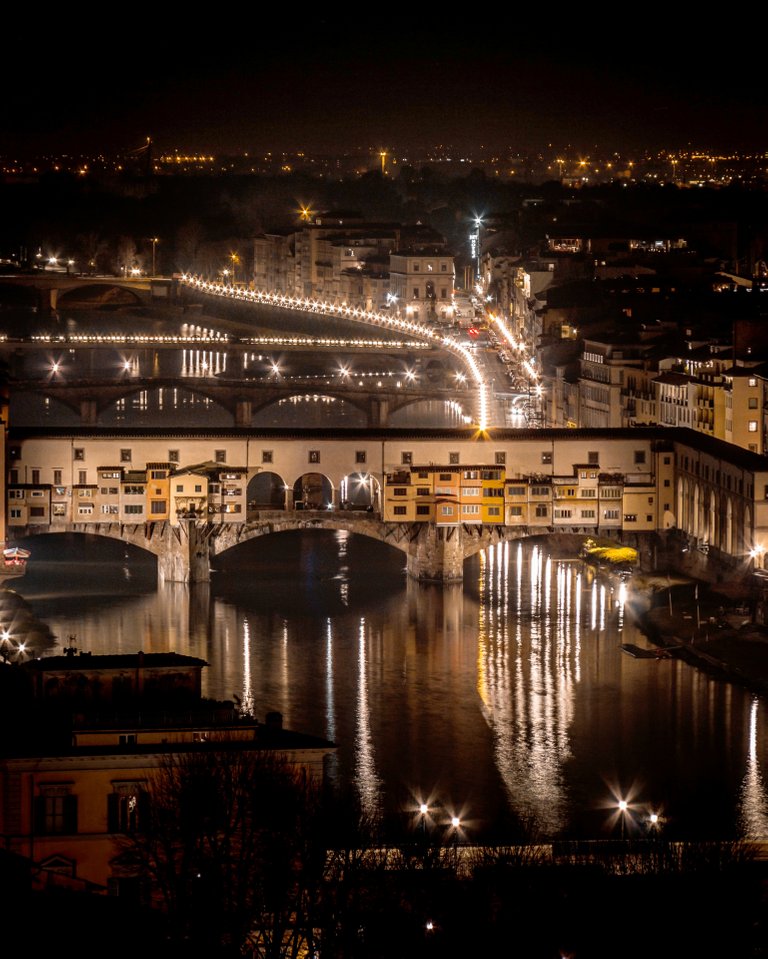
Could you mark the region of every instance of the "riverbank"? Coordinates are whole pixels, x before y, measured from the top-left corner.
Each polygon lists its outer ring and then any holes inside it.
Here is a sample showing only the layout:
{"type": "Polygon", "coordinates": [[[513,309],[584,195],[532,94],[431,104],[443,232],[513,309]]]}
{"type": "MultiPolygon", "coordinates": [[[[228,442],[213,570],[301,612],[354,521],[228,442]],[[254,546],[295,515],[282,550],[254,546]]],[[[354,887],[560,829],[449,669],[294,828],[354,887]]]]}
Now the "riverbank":
{"type": "Polygon", "coordinates": [[[631,613],[652,645],[666,648],[685,661],[709,673],[736,683],[759,694],[768,694],[768,627],[754,620],[761,604],[745,581],[725,578],[712,582],[682,573],[672,573],[668,575],[639,574],[632,578],[629,606],[631,613]]]}

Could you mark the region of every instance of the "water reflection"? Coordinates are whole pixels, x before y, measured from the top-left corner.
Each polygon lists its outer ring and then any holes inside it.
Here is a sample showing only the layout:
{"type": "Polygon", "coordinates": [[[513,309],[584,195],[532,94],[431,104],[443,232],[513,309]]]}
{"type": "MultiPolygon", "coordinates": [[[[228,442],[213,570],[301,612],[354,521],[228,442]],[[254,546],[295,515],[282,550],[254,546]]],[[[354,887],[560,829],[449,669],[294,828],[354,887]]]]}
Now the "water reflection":
{"type": "Polygon", "coordinates": [[[741,832],[744,838],[749,840],[768,839],[768,797],[758,761],[758,718],[760,714],[760,703],[755,697],[750,705],[749,724],[749,743],[746,768],[740,795],[740,811],[741,832]]]}
{"type": "Polygon", "coordinates": [[[469,835],[504,819],[522,824],[526,835],[604,836],[606,783],[638,783],[638,801],[665,807],[665,833],[679,838],[768,835],[768,799],[762,773],[768,758],[764,706],[737,688],[674,660],[633,659],[621,652],[621,642],[646,644],[632,618],[637,598],[631,587],[614,589],[580,564],[555,558],[543,547],[503,543],[467,563],[465,586],[425,587],[403,577],[403,554],[347,533],[307,531],[262,538],[234,550],[232,566],[216,575],[210,587],[163,586],[119,550],[113,563],[95,555],[92,540],[84,552],[65,555],[62,535],[47,560],[42,537],[35,542],[35,558],[19,590],[59,639],[58,652],[73,633],[78,647],[95,653],[178,652],[204,659],[203,694],[220,699],[238,698],[260,720],[272,709],[283,713],[285,725],[338,743],[333,780],[353,790],[370,816],[391,815],[415,796],[474,819],[469,835]]]}

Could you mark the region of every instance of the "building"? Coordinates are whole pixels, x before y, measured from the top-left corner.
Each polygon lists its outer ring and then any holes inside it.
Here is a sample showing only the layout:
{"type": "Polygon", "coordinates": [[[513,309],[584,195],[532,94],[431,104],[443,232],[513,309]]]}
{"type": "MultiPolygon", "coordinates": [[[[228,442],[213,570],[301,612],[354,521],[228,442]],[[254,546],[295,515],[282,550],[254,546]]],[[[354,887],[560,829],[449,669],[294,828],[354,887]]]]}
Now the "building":
{"type": "Polygon", "coordinates": [[[311,777],[322,778],[325,760],[336,750],[331,742],[282,729],[280,714],[269,714],[263,724],[232,704],[201,700],[202,660],[173,653],[95,656],[70,650],[66,654],[1,668],[0,682],[17,687],[22,673],[26,695],[14,701],[14,717],[26,716],[23,728],[5,737],[0,755],[0,829],[8,850],[28,858],[40,868],[89,885],[92,890],[136,898],[145,880],[117,857],[119,838],[142,830],[158,772],[169,759],[206,751],[272,753],[311,777]]]}

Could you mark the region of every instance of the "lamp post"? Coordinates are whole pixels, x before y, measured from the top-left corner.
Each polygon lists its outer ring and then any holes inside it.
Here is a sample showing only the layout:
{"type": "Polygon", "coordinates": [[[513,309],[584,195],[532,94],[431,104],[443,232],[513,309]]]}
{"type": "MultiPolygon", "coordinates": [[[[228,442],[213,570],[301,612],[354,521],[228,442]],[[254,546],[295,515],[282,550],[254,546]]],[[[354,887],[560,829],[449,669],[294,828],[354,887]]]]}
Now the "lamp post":
{"type": "Polygon", "coordinates": [[[157,237],[151,237],[152,249],[152,277],[156,276],[156,246],[158,242],[159,238],[157,237]]]}

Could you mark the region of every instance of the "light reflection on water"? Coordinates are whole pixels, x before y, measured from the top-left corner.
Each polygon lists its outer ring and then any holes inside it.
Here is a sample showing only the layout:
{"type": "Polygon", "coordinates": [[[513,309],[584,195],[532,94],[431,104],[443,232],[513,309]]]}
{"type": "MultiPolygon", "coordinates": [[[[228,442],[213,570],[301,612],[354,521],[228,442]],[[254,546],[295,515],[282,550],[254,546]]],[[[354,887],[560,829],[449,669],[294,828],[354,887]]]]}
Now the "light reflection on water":
{"type": "Polygon", "coordinates": [[[559,560],[542,547],[503,543],[467,562],[465,584],[444,589],[420,586],[403,577],[404,556],[356,536],[309,531],[260,539],[244,546],[208,588],[167,585],[158,593],[152,572],[123,558],[87,564],[60,549],[47,555],[41,542],[26,578],[17,587],[64,644],[72,633],[79,647],[96,653],[174,650],[207,660],[203,692],[217,698],[239,697],[262,721],[269,710],[281,711],[286,726],[330,739],[340,745],[333,780],[351,786],[368,813],[390,815],[420,795],[469,817],[468,836],[490,822],[523,825],[527,835],[608,836],[612,824],[604,803],[633,789],[639,803],[665,808],[665,829],[679,837],[768,836],[768,810],[762,769],[767,761],[764,702],[676,661],[636,660],[621,652],[620,643],[646,643],[633,622],[633,589],[614,589],[577,562],[559,560]]]}

